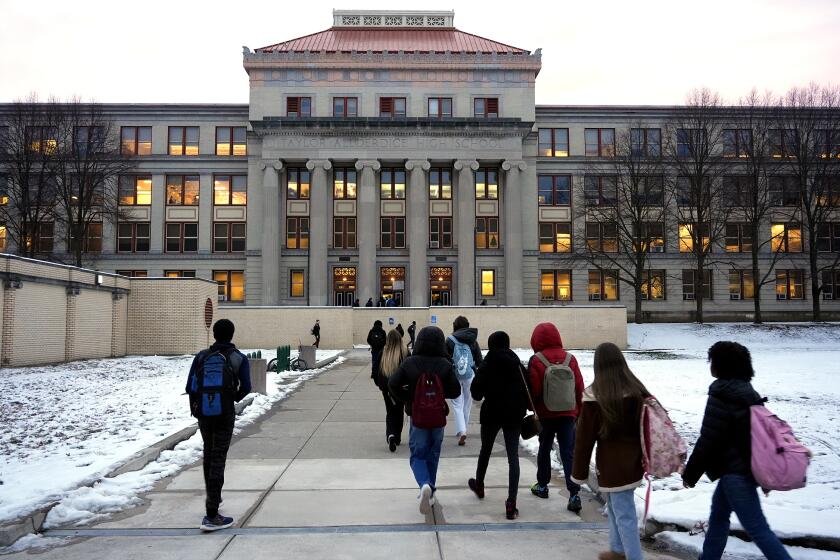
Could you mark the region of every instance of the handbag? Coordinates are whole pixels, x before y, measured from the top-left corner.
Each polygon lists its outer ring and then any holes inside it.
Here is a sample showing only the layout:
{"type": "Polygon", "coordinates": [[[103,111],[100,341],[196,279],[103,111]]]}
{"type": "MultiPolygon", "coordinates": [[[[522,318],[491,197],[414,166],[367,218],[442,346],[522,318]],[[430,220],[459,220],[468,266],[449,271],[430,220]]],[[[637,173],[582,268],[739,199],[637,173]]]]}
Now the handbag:
{"type": "Polygon", "coordinates": [[[520,366],[519,371],[524,384],[531,408],[534,412],[532,414],[528,414],[522,419],[521,424],[520,434],[523,439],[527,440],[532,438],[540,433],[542,428],[531,395],[530,390],[523,372],[523,367],[520,366]]]}

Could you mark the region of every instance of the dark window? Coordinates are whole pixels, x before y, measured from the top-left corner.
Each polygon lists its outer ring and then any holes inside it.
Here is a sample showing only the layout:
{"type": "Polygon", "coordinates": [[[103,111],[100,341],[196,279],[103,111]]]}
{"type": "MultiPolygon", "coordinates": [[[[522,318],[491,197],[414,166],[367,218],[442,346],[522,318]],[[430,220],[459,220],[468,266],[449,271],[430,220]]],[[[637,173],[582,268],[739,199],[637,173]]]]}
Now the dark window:
{"type": "MultiPolygon", "coordinates": [[[[683,296],[683,300],[696,300],[696,295],[695,278],[696,270],[692,269],[684,269],[682,272],[683,296]]],[[[711,280],[711,270],[704,270],[702,284],[703,298],[707,300],[711,300],[713,294],[711,280]]]]}
{"type": "Polygon", "coordinates": [[[213,252],[219,253],[236,252],[244,252],[246,249],[246,223],[242,222],[234,222],[230,223],[214,223],[213,228],[213,252]]]}
{"type": "Polygon", "coordinates": [[[475,173],[475,199],[498,199],[498,174],[496,169],[479,168],[475,173]]]}
{"type": "Polygon", "coordinates": [[[334,171],[334,199],[339,200],[355,200],[357,195],[357,173],[355,169],[339,168],[334,171]]]}
{"type": "Polygon", "coordinates": [[[245,276],[244,271],[232,270],[213,270],[213,280],[217,282],[218,286],[218,293],[219,301],[228,302],[244,302],[245,298],[244,292],[245,288],[245,276]]]}
{"type": "Polygon", "coordinates": [[[746,208],[752,208],[754,203],[753,196],[753,184],[752,177],[747,175],[727,175],[722,178],[722,184],[723,204],[731,207],[746,208]]]}
{"type": "Polygon", "coordinates": [[[291,249],[308,249],[309,245],[309,217],[291,217],[287,219],[287,235],[286,248],[291,249]]]}
{"type": "Polygon", "coordinates": [[[405,217],[385,217],[381,219],[381,230],[380,245],[382,249],[393,248],[405,248],[405,217]]]}
{"type": "Polygon", "coordinates": [[[617,301],[619,298],[619,292],[618,275],[616,271],[600,270],[590,270],[588,273],[588,297],[590,301],[617,301]]]}
{"type": "Polygon", "coordinates": [[[840,300],[840,270],[836,269],[831,269],[822,271],[822,286],[821,292],[824,300],[832,300],[836,301],[840,300]]]}
{"type": "Polygon", "coordinates": [[[685,158],[690,157],[697,157],[703,154],[705,150],[705,145],[706,135],[704,130],[700,129],[677,129],[676,134],[677,146],[676,144],[677,156],[685,158]]]}
{"type": "Polygon", "coordinates": [[[106,147],[105,130],[103,126],[74,126],[73,142],[74,149],[77,154],[83,157],[89,154],[105,152],[106,147]]]}
{"type": "Polygon", "coordinates": [[[311,97],[288,97],[286,101],[287,105],[287,109],[286,116],[291,118],[304,117],[311,117],[311,97]]]}
{"type": "Polygon", "coordinates": [[[772,176],[768,178],[768,187],[771,205],[776,206],[798,206],[800,202],[798,181],[796,176],[772,176]]]}
{"type": "Polygon", "coordinates": [[[214,205],[223,206],[231,205],[242,206],[247,205],[247,175],[214,175],[214,205]]]}
{"type": "Polygon", "coordinates": [[[192,156],[193,155],[199,155],[199,127],[169,127],[168,153],[175,156],[184,155],[192,156]]]}
{"type": "Polygon", "coordinates": [[[540,284],[540,297],[541,301],[572,301],[572,295],[571,270],[542,270],[540,284]]]}
{"type": "Polygon", "coordinates": [[[334,233],[333,248],[340,249],[350,249],[356,247],[356,217],[333,217],[333,227],[334,233]]]}
{"type": "Polygon", "coordinates": [[[722,155],[725,157],[739,157],[744,158],[749,156],[752,152],[752,131],[749,129],[724,129],[721,136],[722,144],[722,155]]]}
{"type": "Polygon", "coordinates": [[[452,248],[452,217],[430,217],[429,228],[429,246],[432,249],[447,248],[452,248]]]}
{"type": "Polygon", "coordinates": [[[729,271],[729,288],[730,300],[737,300],[754,299],[755,295],[754,288],[754,282],[752,270],[743,270],[733,269],[729,271]]]}
{"type": "Polygon", "coordinates": [[[198,224],[194,222],[190,223],[176,223],[168,222],[165,226],[165,252],[170,253],[198,252],[198,224]]]}
{"type": "Polygon", "coordinates": [[[171,278],[196,278],[195,270],[164,270],[164,277],[171,278]]]}
{"type": "Polygon", "coordinates": [[[657,157],[661,155],[661,130],[658,128],[631,128],[630,132],[631,138],[631,155],[634,157],[657,157]]]}
{"type": "Polygon", "coordinates": [[[785,158],[796,157],[799,150],[798,131],[794,129],[771,129],[768,134],[768,138],[771,157],[778,158],[785,158]]]}
{"type": "Polygon", "coordinates": [[[166,175],[166,205],[185,205],[194,206],[199,204],[199,175],[166,175]]]}
{"type": "Polygon", "coordinates": [[[569,133],[567,128],[540,128],[538,131],[539,143],[538,150],[538,156],[549,157],[569,157],[569,133]]]}
{"type": "Polygon", "coordinates": [[[599,252],[614,253],[618,251],[618,231],[616,222],[586,222],[585,227],[587,249],[594,252],[599,252]]]}
{"type": "Polygon", "coordinates": [[[450,169],[442,168],[431,168],[429,175],[429,198],[432,200],[450,200],[452,197],[452,177],[450,169]]]}
{"type": "Polygon", "coordinates": [[[474,117],[481,118],[498,118],[499,114],[499,99],[495,97],[491,98],[482,97],[474,99],[474,117]]]}
{"type": "Polygon", "coordinates": [[[499,221],[497,217],[477,217],[475,231],[475,245],[476,249],[499,249],[499,221]]]}
{"type": "Polygon", "coordinates": [[[798,269],[794,270],[782,270],[776,269],[776,300],[800,300],[804,299],[803,271],[798,269]]]}
{"type": "Polygon", "coordinates": [[[145,270],[116,270],[115,274],[128,277],[139,278],[144,278],[148,276],[147,271],[145,270]]]}
{"type": "Polygon", "coordinates": [[[148,252],[150,247],[150,222],[123,222],[118,224],[117,229],[117,252],[126,253],[148,252]]]}
{"type": "Polygon", "coordinates": [[[539,246],[540,252],[547,253],[567,253],[571,252],[572,243],[571,242],[571,223],[539,223],[539,246]]]}
{"type": "Polygon", "coordinates": [[[613,157],[615,154],[615,130],[611,128],[599,128],[595,129],[585,129],[585,155],[596,157],[613,157]]]}
{"type": "Polygon", "coordinates": [[[615,206],[617,199],[617,180],[615,176],[600,176],[586,175],[584,178],[584,195],[585,201],[588,206],[615,206]]]}
{"type": "Polygon", "coordinates": [[[728,252],[752,252],[752,243],[751,228],[749,224],[739,223],[727,223],[725,226],[725,250],[728,252]]]}
{"type": "Polygon", "coordinates": [[[132,156],[144,156],[151,155],[152,151],[152,128],[148,126],[139,127],[131,126],[121,128],[121,150],[123,155],[132,156]]]}
{"type": "Polygon", "coordinates": [[[439,97],[428,98],[428,116],[432,118],[448,118],[453,116],[452,107],[452,98],[439,97]]]}
{"type": "Polygon", "coordinates": [[[307,169],[299,168],[289,168],[286,173],[287,179],[287,199],[309,199],[310,195],[310,173],[307,169]]]}
{"type": "Polygon", "coordinates": [[[54,222],[39,222],[33,226],[33,235],[27,236],[26,243],[28,249],[33,250],[37,253],[52,253],[54,245],[54,222]]]}
{"type": "Polygon", "coordinates": [[[216,155],[223,156],[243,156],[247,155],[246,127],[216,127],[216,155]]]}
{"type": "Polygon", "coordinates": [[[129,175],[125,176],[120,176],[118,180],[118,188],[119,204],[128,206],[151,205],[152,191],[152,179],[151,175],[129,175]]]}
{"type": "Polygon", "coordinates": [[[538,202],[540,206],[569,206],[571,202],[571,176],[567,175],[540,175],[538,178],[538,202]]]}
{"type": "Polygon", "coordinates": [[[820,252],[840,252],[840,222],[829,222],[819,224],[817,234],[817,250],[820,252]]]}
{"type": "Polygon", "coordinates": [[[660,222],[643,222],[638,225],[642,228],[638,237],[640,244],[640,249],[648,253],[665,253],[664,223],[660,222]]]}
{"type": "Polygon", "coordinates": [[[818,153],[821,158],[840,158],[840,131],[836,130],[825,130],[817,130],[818,153]]]}
{"type": "Polygon", "coordinates": [[[637,185],[637,192],[633,201],[633,206],[656,206],[660,207],[664,205],[664,177],[660,176],[648,176],[646,177],[639,177],[637,185]]]}
{"type": "Polygon", "coordinates": [[[355,97],[333,97],[333,117],[354,117],[358,116],[358,99],[355,97]]]}
{"type": "Polygon", "coordinates": [[[395,117],[406,117],[406,98],[402,97],[380,97],[380,107],[379,116],[388,118],[395,117]]]}
{"type": "Polygon", "coordinates": [[[386,168],[381,171],[380,180],[380,196],[382,200],[401,199],[405,199],[406,195],[406,170],[386,168]]]}
{"type": "MultiPolygon", "coordinates": [[[[102,228],[103,224],[100,222],[93,222],[88,224],[85,236],[82,240],[81,251],[85,253],[100,253],[102,250],[102,228]]],[[[70,251],[75,252],[78,245],[78,240],[73,236],[73,232],[71,232],[69,243],[70,251]]]]}

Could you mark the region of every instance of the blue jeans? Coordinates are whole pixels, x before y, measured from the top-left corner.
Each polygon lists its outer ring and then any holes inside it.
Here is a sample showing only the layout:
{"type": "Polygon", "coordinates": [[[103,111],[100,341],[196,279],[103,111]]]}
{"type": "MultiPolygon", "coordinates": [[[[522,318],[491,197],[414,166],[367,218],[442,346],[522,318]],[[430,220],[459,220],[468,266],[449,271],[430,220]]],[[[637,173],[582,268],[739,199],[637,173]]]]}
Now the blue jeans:
{"type": "Polygon", "coordinates": [[[639,560],[643,559],[635,502],[634,489],[618,492],[605,492],[607,503],[607,509],[609,525],[609,545],[612,552],[625,555],[627,560],[639,560]]]}
{"type": "Polygon", "coordinates": [[[701,560],[716,560],[722,557],[729,534],[731,513],[735,511],[742,526],[768,560],[790,560],[790,555],[769,527],[761,509],[756,482],[750,475],[728,474],[720,478],[712,499],[710,518],[702,553],[701,560]]]}
{"type": "Polygon", "coordinates": [[[537,473],[537,483],[543,487],[549,484],[551,477],[551,452],[555,438],[558,444],[558,454],[563,466],[567,489],[571,497],[580,493],[580,486],[571,480],[571,476],[575,443],[575,435],[576,419],[573,417],[541,418],[542,430],[539,436],[539,447],[537,459],[538,468],[537,473]]]}
{"type": "Polygon", "coordinates": [[[434,491],[437,472],[444,432],[444,428],[426,429],[417,428],[411,423],[409,433],[410,465],[419,488],[428,483],[434,491]]]}

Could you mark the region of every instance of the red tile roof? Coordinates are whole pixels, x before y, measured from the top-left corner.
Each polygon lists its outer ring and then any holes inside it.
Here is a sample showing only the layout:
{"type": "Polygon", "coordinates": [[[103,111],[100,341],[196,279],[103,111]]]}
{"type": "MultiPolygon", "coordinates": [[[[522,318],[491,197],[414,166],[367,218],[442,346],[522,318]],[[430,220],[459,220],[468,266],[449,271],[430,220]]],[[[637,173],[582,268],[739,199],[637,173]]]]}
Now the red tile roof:
{"type": "Polygon", "coordinates": [[[451,28],[441,29],[404,29],[360,28],[353,29],[341,28],[331,28],[324,31],[257,49],[260,53],[309,51],[313,52],[372,51],[438,52],[495,53],[530,54],[528,51],[451,28]]]}

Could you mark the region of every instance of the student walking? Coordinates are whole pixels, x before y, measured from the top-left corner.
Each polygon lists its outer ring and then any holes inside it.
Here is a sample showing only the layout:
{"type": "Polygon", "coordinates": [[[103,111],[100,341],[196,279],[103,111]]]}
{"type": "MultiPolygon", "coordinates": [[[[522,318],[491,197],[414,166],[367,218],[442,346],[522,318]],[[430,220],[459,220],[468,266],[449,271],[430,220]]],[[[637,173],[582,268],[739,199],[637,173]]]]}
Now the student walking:
{"type": "Polygon", "coordinates": [[[213,324],[213,334],[216,341],[209,349],[199,352],[193,360],[187,380],[186,391],[189,396],[191,412],[197,419],[203,442],[203,468],[206,496],[205,504],[206,514],[199,526],[202,531],[210,532],[230,527],[234,522],[233,518],[219,515],[227,452],[231,442],[235,420],[235,404],[251,392],[249,360],[233,345],[234,324],[230,320],[222,319],[213,324]]]}
{"type": "Polygon", "coordinates": [[[708,528],[703,546],[701,560],[716,560],[722,557],[729,534],[731,513],[735,511],[741,525],[768,560],[787,560],[791,557],[769,526],[761,508],[757,487],[751,468],[751,406],[761,404],[763,400],[750,384],[754,373],[748,348],[734,342],[720,341],[711,346],[708,352],[711,374],[716,379],[710,386],[700,434],[683,475],[684,487],[693,488],[702,475],[706,474],[711,481],[718,481],[712,500],[708,528]]]}
{"type": "Polygon", "coordinates": [[[410,339],[408,345],[409,349],[413,351],[415,341],[416,327],[416,321],[412,321],[407,330],[410,339]]]}
{"type": "Polygon", "coordinates": [[[576,358],[564,349],[559,331],[553,323],[541,323],[536,326],[531,336],[531,346],[535,353],[529,361],[529,379],[533,397],[542,428],[539,438],[537,481],[531,488],[532,493],[541,498],[548,498],[551,475],[551,452],[555,438],[558,444],[558,453],[562,463],[569,497],[567,510],[577,513],[582,508],[579,496],[580,485],[571,480],[572,461],[575,444],[575,423],[581,406],[584,384],[576,358]]]}
{"type": "Polygon", "coordinates": [[[394,374],[400,365],[409,355],[408,351],[402,340],[402,336],[395,330],[391,330],[387,335],[386,343],[379,360],[379,365],[374,381],[382,392],[386,408],[386,441],[392,453],[396,451],[397,446],[401,444],[401,439],[404,415],[402,403],[395,399],[389,390],[388,383],[390,376],[394,374]]]}
{"type": "Polygon", "coordinates": [[[508,334],[502,331],[492,333],[488,340],[488,352],[478,369],[471,385],[471,395],[477,401],[484,400],[480,413],[481,435],[481,444],[475,478],[468,481],[468,485],[480,500],[484,498],[484,480],[494,443],[499,431],[503,432],[509,471],[508,496],[504,506],[507,519],[516,519],[519,513],[516,504],[520,472],[518,452],[521,423],[528,406],[528,396],[526,382],[526,372],[518,357],[510,348],[510,342],[508,334]]]}
{"type": "Polygon", "coordinates": [[[366,341],[370,347],[371,357],[371,379],[378,385],[377,380],[377,376],[379,369],[379,361],[381,358],[381,353],[386,344],[386,333],[382,325],[382,321],[376,320],[369,332],[366,341]]]}
{"type": "Polygon", "coordinates": [[[472,404],[470,389],[475,370],[482,363],[482,356],[480,348],[477,342],[478,330],[474,328],[470,328],[468,318],[459,315],[453,322],[453,334],[447,337],[446,346],[448,355],[455,365],[458,380],[461,387],[461,396],[451,401],[456,423],[456,437],[458,437],[458,445],[465,446],[472,404]]]}
{"type": "Polygon", "coordinates": [[[458,398],[461,389],[453,365],[447,356],[444,334],[438,327],[430,326],[422,329],[418,334],[416,347],[413,355],[403,361],[389,379],[388,385],[392,395],[404,404],[406,412],[410,418],[409,441],[411,470],[420,489],[420,513],[428,514],[435,502],[436,477],[448,407],[445,398],[458,398]]]}
{"type": "Polygon", "coordinates": [[[316,319],[315,325],[312,327],[311,334],[315,337],[314,346],[319,349],[320,337],[320,325],[319,320],[316,319]]]}
{"type": "Polygon", "coordinates": [[[642,447],[639,429],[642,403],[650,394],[643,384],[631,372],[620,349],[613,343],[603,343],[597,347],[594,357],[594,381],[584,394],[582,411],[578,421],[572,473],[573,480],[580,484],[588,480],[591,454],[597,442],[596,465],[600,491],[606,496],[609,527],[609,551],[599,554],[599,560],[640,560],[642,556],[634,494],[634,489],[641,485],[644,474],[642,464],[642,447]]]}

